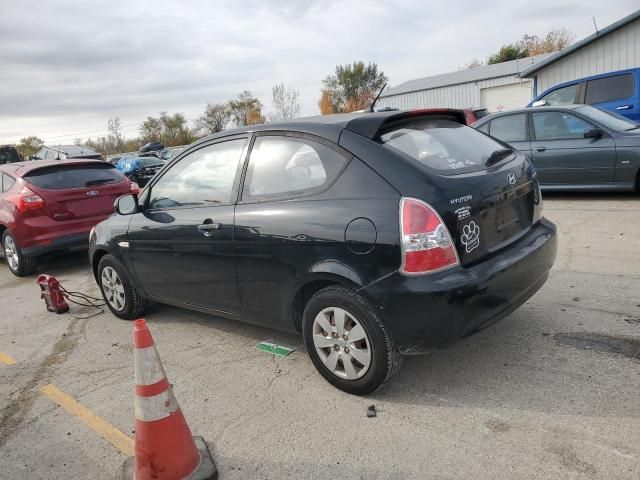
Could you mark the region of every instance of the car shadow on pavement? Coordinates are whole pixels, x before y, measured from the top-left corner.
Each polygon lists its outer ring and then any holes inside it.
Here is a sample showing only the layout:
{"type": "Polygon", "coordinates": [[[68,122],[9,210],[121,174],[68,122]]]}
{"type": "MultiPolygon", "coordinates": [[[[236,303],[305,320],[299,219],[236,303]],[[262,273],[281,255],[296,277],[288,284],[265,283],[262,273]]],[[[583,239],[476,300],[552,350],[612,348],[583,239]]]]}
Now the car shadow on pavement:
{"type": "Polygon", "coordinates": [[[640,403],[628,399],[636,398],[639,386],[638,378],[627,378],[616,369],[623,364],[628,369],[638,365],[637,359],[615,354],[576,349],[559,343],[545,329],[531,309],[521,308],[500,322],[447,348],[428,355],[407,357],[398,376],[372,397],[385,401],[429,406],[486,409],[503,408],[558,415],[615,416],[640,417],[640,403]],[[606,395],[602,392],[615,392],[615,395],[606,395]]]}

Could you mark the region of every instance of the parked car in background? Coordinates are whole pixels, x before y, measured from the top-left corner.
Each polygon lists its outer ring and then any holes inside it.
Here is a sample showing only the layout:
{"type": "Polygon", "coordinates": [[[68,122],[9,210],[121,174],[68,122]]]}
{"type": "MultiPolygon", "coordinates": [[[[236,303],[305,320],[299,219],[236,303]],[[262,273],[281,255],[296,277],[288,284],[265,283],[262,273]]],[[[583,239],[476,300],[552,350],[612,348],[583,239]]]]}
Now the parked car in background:
{"type": "Polygon", "coordinates": [[[13,145],[0,145],[0,165],[8,163],[18,162],[22,160],[22,156],[16,149],[13,145]]]}
{"type": "Polygon", "coordinates": [[[165,161],[154,156],[147,157],[123,157],[119,159],[115,167],[131,180],[141,187],[145,186],[152,177],[164,166],[165,161]]]}
{"type": "Polygon", "coordinates": [[[537,107],[493,114],[478,121],[473,127],[502,141],[530,156],[538,174],[541,186],[546,189],[565,190],[629,190],[640,189],[640,125],[620,115],[587,105],[570,105],[551,107],[537,107]]]}
{"type": "Polygon", "coordinates": [[[0,195],[0,233],[5,260],[11,272],[18,276],[24,276],[36,272],[38,256],[53,251],[87,246],[90,229],[113,213],[113,203],[119,197],[128,193],[136,193],[140,190],[111,165],[103,161],[87,160],[44,161],[22,162],[0,165],[1,188],[0,195]]]}
{"type": "Polygon", "coordinates": [[[165,147],[163,146],[165,145],[160,142],[150,142],[140,147],[139,152],[139,153],[158,152],[162,151],[165,147]]]}
{"type": "Polygon", "coordinates": [[[640,68],[631,69],[618,71],[587,77],[557,85],[545,91],[536,97],[528,106],[556,106],[572,104],[589,104],[622,115],[638,123],[640,122],[640,68]]]}
{"type": "Polygon", "coordinates": [[[485,108],[476,108],[474,109],[464,109],[465,116],[466,120],[466,125],[471,125],[475,122],[485,117],[491,113],[485,108]]]}
{"type": "Polygon", "coordinates": [[[184,150],[184,148],[178,147],[174,147],[172,148],[167,148],[163,150],[160,154],[160,158],[166,161],[170,160],[176,156],[184,150]]]}
{"type": "Polygon", "coordinates": [[[176,305],[275,328],[302,332],[312,363],[329,382],[348,393],[367,394],[397,373],[403,354],[419,354],[445,345],[494,323],[521,305],[543,285],[556,256],[555,226],[543,218],[536,173],[526,156],[467,126],[464,111],[439,109],[331,115],[224,131],[193,144],[150,181],[141,197],[129,194],[116,202],[117,214],[97,225],[90,239],[90,256],[95,278],[111,311],[120,318],[133,319],[143,314],[150,300],[176,305]]]}

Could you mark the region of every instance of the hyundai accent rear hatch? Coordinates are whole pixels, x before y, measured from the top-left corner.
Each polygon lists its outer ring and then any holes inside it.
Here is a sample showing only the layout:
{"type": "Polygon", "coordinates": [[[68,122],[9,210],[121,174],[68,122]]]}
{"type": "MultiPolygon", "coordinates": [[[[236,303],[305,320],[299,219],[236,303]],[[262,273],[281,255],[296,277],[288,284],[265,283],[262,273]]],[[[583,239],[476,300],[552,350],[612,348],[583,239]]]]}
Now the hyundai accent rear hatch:
{"type": "MultiPolygon", "coordinates": [[[[535,172],[527,158],[495,140],[452,119],[434,117],[409,118],[388,126],[379,135],[378,140],[384,147],[403,157],[425,172],[425,197],[442,219],[451,235],[461,266],[470,265],[510,244],[526,234],[541,217],[539,190],[535,172]],[[436,195],[432,195],[432,188],[436,189],[436,195]]],[[[405,231],[404,235],[414,233],[405,231]]]]}

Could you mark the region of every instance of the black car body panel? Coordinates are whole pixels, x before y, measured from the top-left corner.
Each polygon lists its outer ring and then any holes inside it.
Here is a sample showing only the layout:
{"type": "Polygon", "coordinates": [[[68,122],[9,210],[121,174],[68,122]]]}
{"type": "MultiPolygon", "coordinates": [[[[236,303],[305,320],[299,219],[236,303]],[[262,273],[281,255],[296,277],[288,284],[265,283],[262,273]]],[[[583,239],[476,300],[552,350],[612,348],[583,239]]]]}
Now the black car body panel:
{"type": "Polygon", "coordinates": [[[543,219],[523,237],[484,262],[468,268],[459,267],[427,276],[409,277],[396,273],[362,289],[392,321],[388,323],[401,352],[407,354],[423,353],[435,348],[444,346],[500,320],[528,300],[542,285],[546,280],[557,253],[556,229],[554,225],[543,219]]]}
{"type": "MultiPolygon", "coordinates": [[[[399,347],[406,353],[414,353],[447,343],[507,314],[541,288],[557,253],[554,226],[541,218],[539,190],[535,172],[526,157],[516,152],[488,168],[460,175],[440,175],[385,150],[376,139],[380,129],[400,119],[419,116],[423,113],[394,111],[365,114],[345,114],[249,127],[219,133],[195,143],[170,161],[139,196],[140,212],[128,217],[115,215],[96,227],[90,239],[90,254],[95,273],[100,257],[110,252],[126,267],[139,293],[151,299],[284,330],[299,331],[301,311],[307,298],[323,286],[338,284],[362,293],[380,309],[399,347]],[[242,189],[253,144],[262,136],[293,137],[326,145],[343,157],[344,164],[334,180],[318,191],[296,196],[255,201],[243,198],[242,189]],[[247,139],[233,187],[231,202],[195,208],[146,209],[150,190],[178,163],[194,152],[227,139],[247,139]],[[400,204],[403,197],[423,198],[439,213],[450,232],[461,264],[445,271],[412,277],[398,272],[403,262],[400,229],[400,204]],[[482,243],[467,253],[461,242],[461,228],[473,219],[483,231],[482,243]],[[215,225],[206,237],[199,230],[202,225],[215,225]]],[[[465,112],[437,110],[423,115],[436,115],[463,123],[465,112]]]]}

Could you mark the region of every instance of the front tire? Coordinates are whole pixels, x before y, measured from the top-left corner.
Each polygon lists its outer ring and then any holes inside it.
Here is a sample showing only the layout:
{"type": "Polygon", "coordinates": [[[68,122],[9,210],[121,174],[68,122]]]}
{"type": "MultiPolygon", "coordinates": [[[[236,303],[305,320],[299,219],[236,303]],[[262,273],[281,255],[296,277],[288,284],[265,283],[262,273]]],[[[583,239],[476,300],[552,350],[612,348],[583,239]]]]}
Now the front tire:
{"type": "Polygon", "coordinates": [[[354,291],[344,287],[332,286],[319,291],[308,301],[303,314],[303,334],[306,347],[314,366],[327,381],[341,390],[354,395],[370,394],[395,375],[400,367],[402,359],[378,311],[366,298],[354,291]]]}
{"type": "Polygon", "coordinates": [[[136,319],[145,313],[148,307],[148,300],[139,295],[135,289],[125,269],[119,261],[112,255],[108,254],[101,258],[98,267],[97,278],[105,303],[114,315],[120,318],[128,320],[136,319]]]}
{"type": "Polygon", "coordinates": [[[36,272],[37,268],[37,257],[23,255],[21,250],[17,245],[14,239],[7,229],[2,236],[2,244],[5,260],[11,272],[18,277],[22,277],[30,275],[36,272]]]}

